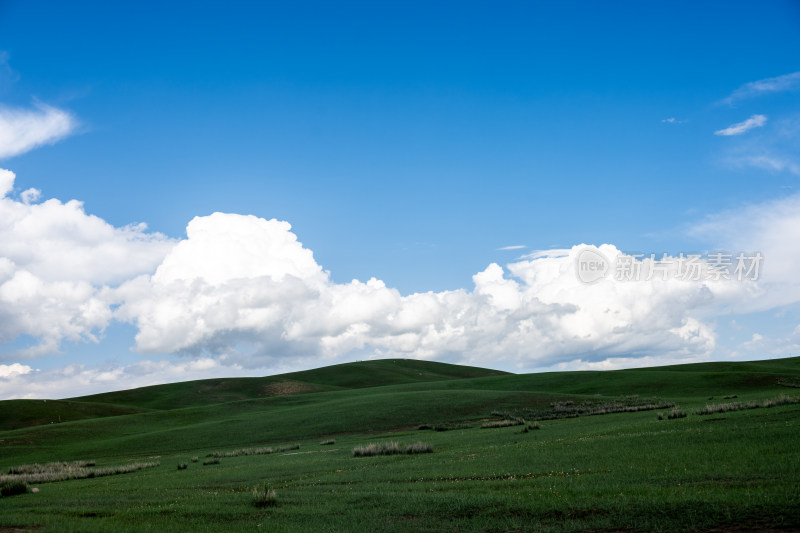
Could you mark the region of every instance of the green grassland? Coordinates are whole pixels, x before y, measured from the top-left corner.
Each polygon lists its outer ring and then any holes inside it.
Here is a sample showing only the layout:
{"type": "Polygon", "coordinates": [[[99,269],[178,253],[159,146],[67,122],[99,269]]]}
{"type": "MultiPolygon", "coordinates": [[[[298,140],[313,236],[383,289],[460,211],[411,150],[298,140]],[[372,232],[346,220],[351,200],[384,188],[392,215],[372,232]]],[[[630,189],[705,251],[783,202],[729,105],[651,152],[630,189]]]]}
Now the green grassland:
{"type": "Polygon", "coordinates": [[[571,372],[518,375],[447,364],[398,359],[355,363],[272,377],[193,381],[56,401],[0,401],[0,475],[23,464],[88,460],[110,473],[131,463],[161,463],[127,473],[30,484],[27,494],[0,497],[0,531],[751,531],[800,530],[800,402],[703,415],[696,412],[708,404],[740,402],[761,406],[765,400],[800,397],[800,357],[747,363],[713,363],[605,372],[571,372]],[[354,457],[353,448],[373,443],[411,444],[421,441],[433,446],[433,453],[354,457]],[[524,416],[525,424],[482,430],[488,421],[524,416]],[[256,505],[253,488],[274,489],[274,501],[256,505]],[[251,448],[216,464],[202,465],[207,456],[251,448]],[[687,413],[683,418],[667,419],[673,409],[687,413]],[[448,431],[420,430],[420,426],[455,428],[448,431]],[[280,446],[298,443],[299,449],[278,451],[280,446]],[[656,404],[666,407],[635,411],[656,404]]]}

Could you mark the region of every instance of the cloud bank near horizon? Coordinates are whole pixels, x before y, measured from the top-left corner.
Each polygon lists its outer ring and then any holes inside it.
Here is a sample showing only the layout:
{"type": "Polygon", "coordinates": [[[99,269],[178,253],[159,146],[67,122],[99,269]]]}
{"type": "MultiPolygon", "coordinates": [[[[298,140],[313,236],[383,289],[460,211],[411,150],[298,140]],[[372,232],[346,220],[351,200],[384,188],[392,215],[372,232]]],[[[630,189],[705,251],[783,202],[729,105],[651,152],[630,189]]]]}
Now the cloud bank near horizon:
{"type": "MultiPolygon", "coordinates": [[[[112,387],[113,378],[144,385],[160,380],[318,366],[350,360],[384,357],[420,358],[522,370],[570,365],[589,369],[706,359],[717,346],[714,319],[727,313],[793,303],[799,290],[786,290],[796,258],[779,244],[797,232],[800,195],[748,210],[749,232],[731,231],[736,226],[735,213],[724,213],[695,226],[696,235],[717,237],[720,243],[755,251],[763,243],[772,274],[757,282],[660,280],[621,282],[610,279],[586,286],[575,276],[575,260],[582,247],[533,253],[503,267],[494,262],[473,276],[473,288],[403,295],[379,279],[336,284],[297,238],[288,222],[235,214],[216,213],[189,221],[186,239],[177,240],[149,231],[143,224],[118,228],[84,211],[81,202],[50,199],[37,204],[38,192],[13,194],[14,173],[0,169],[0,344],[24,337],[36,339],[30,346],[5,354],[8,364],[0,365],[0,397],[35,395],[35,390],[72,390],[78,382],[91,389],[112,387]],[[104,370],[74,364],[42,373],[21,362],[57,352],[62,341],[98,342],[104,331],[114,321],[136,326],[135,350],[146,356],[168,358],[104,370]]],[[[595,248],[608,258],[625,257],[614,245],[605,244],[595,248]]]]}

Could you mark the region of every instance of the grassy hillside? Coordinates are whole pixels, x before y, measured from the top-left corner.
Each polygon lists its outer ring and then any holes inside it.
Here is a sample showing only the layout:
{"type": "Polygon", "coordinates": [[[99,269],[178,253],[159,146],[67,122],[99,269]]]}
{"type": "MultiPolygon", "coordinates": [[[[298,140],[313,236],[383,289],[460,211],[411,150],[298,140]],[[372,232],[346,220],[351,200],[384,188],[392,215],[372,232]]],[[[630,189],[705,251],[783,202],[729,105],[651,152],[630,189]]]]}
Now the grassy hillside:
{"type": "MultiPolygon", "coordinates": [[[[734,394],[744,399],[795,391],[781,384],[800,381],[800,366],[795,359],[776,363],[768,361],[725,365],[727,372],[714,365],[692,365],[651,369],[598,372],[567,372],[455,379],[453,375],[470,375],[481,370],[444,365],[436,367],[441,371],[449,370],[451,374],[440,381],[418,382],[267,397],[206,405],[208,398],[203,398],[199,406],[159,410],[6,431],[3,455],[31,461],[40,460],[42,445],[59,442],[62,460],[79,459],[89,452],[94,458],[134,452],[144,455],[185,450],[189,446],[199,449],[318,437],[347,433],[368,433],[421,425],[492,417],[492,412],[540,408],[554,401],[608,401],[629,395],[652,396],[688,407],[704,405],[710,399],[734,394]],[[90,442],[84,438],[87,434],[94,436],[90,442]]],[[[302,374],[328,380],[327,386],[350,379],[354,369],[361,373],[370,367],[378,370],[384,381],[410,379],[408,368],[431,366],[428,362],[386,360],[329,367],[302,374]]],[[[129,393],[139,396],[149,390],[191,397],[184,387],[196,387],[205,382],[187,382],[83,398],[97,400],[103,397],[119,402],[129,393]]],[[[382,382],[374,378],[351,382],[357,384],[382,382]]],[[[440,377],[447,374],[426,373],[415,377],[440,377]]],[[[283,375],[273,383],[286,383],[283,375]]]]}
{"type": "Polygon", "coordinates": [[[341,364],[311,370],[258,378],[233,378],[211,379],[160,385],[74,398],[78,401],[124,405],[150,409],[168,409],[215,404],[234,401],[287,395],[408,383],[471,378],[507,374],[500,371],[426,361],[402,359],[392,359],[341,364]]]}
{"type": "MultiPolygon", "coordinates": [[[[200,381],[92,396],[93,402],[63,402],[97,409],[95,418],[0,431],[0,469],[37,462],[95,460],[100,468],[140,461],[160,461],[161,465],[122,475],[38,484],[41,493],[0,498],[0,529],[56,531],[234,531],[266,529],[276,531],[623,531],[795,530],[800,527],[800,453],[800,403],[769,403],[783,393],[800,398],[800,358],[743,363],[715,363],[605,372],[570,372],[518,375],[413,361],[393,360],[351,364],[255,380],[210,380],[238,399],[209,405],[206,397],[191,406],[167,409],[169,400],[184,405],[201,396],[200,381]],[[420,440],[433,446],[434,454],[353,458],[352,447],[373,442],[411,443],[420,440]],[[266,483],[278,492],[276,507],[254,507],[251,488],[266,483]],[[319,390],[257,396],[264,384],[311,384],[319,390]],[[218,464],[202,465],[207,454],[271,447],[275,453],[222,458],[218,464]],[[525,415],[526,424],[482,430],[483,423],[525,415]],[[730,406],[740,401],[742,409],[703,416],[699,409],[720,402],[730,406]],[[538,417],[584,407],[588,410],[568,418],[538,417]],[[104,411],[112,407],[144,410],[145,405],[160,405],[160,409],[133,413],[104,411]],[[278,452],[276,447],[295,442],[301,449],[278,452]],[[650,410],[614,413],[619,406],[650,410]],[[449,431],[419,430],[420,425],[443,427],[449,431]],[[249,384],[239,392],[232,384],[249,384]],[[674,409],[682,417],[669,419],[674,409]],[[97,403],[101,397],[115,404],[97,403]],[[147,403],[147,391],[156,399],[147,403]]],[[[46,404],[1,402],[0,411],[10,420],[8,405],[30,414],[46,404]]]]}
{"type": "Polygon", "coordinates": [[[0,430],[16,429],[26,427],[105,417],[147,412],[148,409],[116,404],[63,400],[9,400],[0,402],[0,430]]]}

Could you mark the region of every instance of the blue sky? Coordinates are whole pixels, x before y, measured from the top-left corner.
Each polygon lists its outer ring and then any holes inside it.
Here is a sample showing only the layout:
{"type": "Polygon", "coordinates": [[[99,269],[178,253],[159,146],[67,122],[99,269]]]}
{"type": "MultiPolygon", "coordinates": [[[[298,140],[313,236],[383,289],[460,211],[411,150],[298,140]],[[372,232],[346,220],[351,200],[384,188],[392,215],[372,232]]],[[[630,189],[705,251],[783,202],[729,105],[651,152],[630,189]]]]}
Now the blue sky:
{"type": "MultiPolygon", "coordinates": [[[[686,346],[654,333],[606,344],[579,292],[542,284],[545,263],[525,256],[539,250],[568,250],[579,245],[613,245],[618,252],[649,254],[765,250],[764,266],[792,263],[799,255],[792,231],[800,177],[798,96],[800,92],[800,9],[796,2],[619,3],[351,2],[186,2],[0,2],[0,104],[6,116],[4,140],[42,134],[41,142],[0,155],[0,167],[16,174],[7,200],[23,207],[22,191],[40,190],[38,202],[80,200],[83,211],[117,229],[144,222],[152,245],[128,271],[84,242],[102,237],[61,238],[43,230],[33,235],[8,224],[4,251],[11,265],[4,282],[25,271],[44,283],[85,283],[104,312],[87,319],[79,304],[48,331],[21,321],[0,331],[0,363],[29,369],[0,376],[0,395],[38,394],[47,383],[62,393],[118,388],[130,373],[143,376],[138,383],[222,375],[248,375],[376,356],[426,357],[514,370],[632,366],[664,362],[795,354],[800,341],[797,284],[788,276],[767,279],[742,293],[710,290],[714,303],[689,304],[684,293],[652,299],[668,310],[665,331],[702,325],[686,346]],[[239,318],[202,331],[173,331],[158,323],[164,300],[197,310],[197,301],[141,285],[133,297],[130,280],[153,275],[177,243],[187,242],[187,223],[218,212],[290,222],[291,229],[249,225],[242,218],[213,219],[201,235],[217,236],[173,257],[171,280],[257,280],[236,295],[264,290],[257,277],[312,276],[311,270],[275,270],[274,248],[209,250],[214,243],[254,242],[294,235],[303,246],[280,248],[294,266],[306,250],[328,278],[313,287],[319,297],[303,303],[344,321],[314,334],[299,326],[313,318],[255,327],[241,316],[243,303],[229,303],[239,318]],[[517,320],[495,292],[493,311],[475,311],[478,322],[490,316],[512,329],[469,335],[461,349],[423,340],[424,320],[394,331],[381,321],[402,312],[428,317],[403,297],[431,291],[441,308],[428,319],[448,332],[474,303],[440,302],[449,291],[479,297],[475,276],[495,263],[504,270],[491,287],[522,281],[525,305],[574,305],[590,317],[549,325],[554,308],[517,320]],[[82,263],[99,265],[97,275],[58,273],[19,248],[53,240],[85,256],[82,263]],[[363,317],[332,296],[374,278],[396,292],[396,302],[363,317]],[[186,274],[205,252],[272,266],[186,274]],[[51,117],[63,112],[63,132],[28,131],[8,116],[51,117]],[[538,331],[498,355],[485,347],[524,327],[538,331]],[[516,277],[507,265],[522,261],[531,277],[516,277]],[[70,383],[68,367],[88,376],[70,383]],[[166,341],[180,335],[196,336],[196,342],[166,341]],[[563,327],[565,336],[551,339],[545,332],[563,327]],[[48,338],[48,349],[25,352],[48,338]],[[597,344],[570,343],[579,338],[596,338],[597,344]],[[106,280],[101,270],[120,272],[106,280]]],[[[3,297],[0,282],[0,315],[26,316],[18,298],[3,297]]],[[[653,294],[645,288],[616,302],[620,313],[653,294]]],[[[611,328],[635,330],[655,307],[611,328]]],[[[228,302],[214,283],[202,300],[228,302]]],[[[372,303],[384,292],[358,286],[372,303]]]]}

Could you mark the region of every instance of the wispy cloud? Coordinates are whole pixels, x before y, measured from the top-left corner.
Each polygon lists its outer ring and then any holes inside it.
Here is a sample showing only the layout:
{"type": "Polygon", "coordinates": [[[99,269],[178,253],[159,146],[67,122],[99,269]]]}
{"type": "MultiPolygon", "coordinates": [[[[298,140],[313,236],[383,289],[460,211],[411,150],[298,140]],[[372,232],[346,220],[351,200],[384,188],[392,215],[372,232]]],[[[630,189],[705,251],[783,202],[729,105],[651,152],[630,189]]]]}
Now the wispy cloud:
{"type": "Polygon", "coordinates": [[[800,164],[793,160],[781,155],[752,155],[740,159],[738,162],[743,164],[776,172],[788,171],[793,174],[800,176],[800,164]]]}
{"type": "Polygon", "coordinates": [[[22,154],[42,145],[54,143],[74,132],[77,126],[77,120],[69,112],[37,102],[35,107],[31,109],[0,107],[0,159],[13,157],[22,154]]]}
{"type": "Polygon", "coordinates": [[[17,82],[18,76],[14,70],[10,67],[9,62],[9,56],[8,52],[0,50],[0,89],[2,89],[5,84],[10,83],[17,82]]]}
{"type": "Polygon", "coordinates": [[[526,248],[526,245],[509,245],[511,246],[506,246],[496,249],[499,251],[513,250],[517,250],[526,248]]]}
{"type": "Polygon", "coordinates": [[[678,119],[674,117],[668,117],[670,118],[662,119],[661,121],[662,123],[675,124],[682,124],[686,122],[685,120],[678,119]]]}
{"type": "Polygon", "coordinates": [[[767,121],[767,116],[758,114],[753,116],[742,122],[734,124],[726,128],[714,132],[715,135],[722,136],[733,136],[742,134],[752,129],[764,126],[767,121]]]}
{"type": "Polygon", "coordinates": [[[729,105],[741,100],[757,97],[764,94],[800,90],[800,71],[788,74],[747,83],[738,88],[721,102],[729,105]]]}
{"type": "Polygon", "coordinates": [[[760,203],[740,206],[708,216],[688,230],[690,236],[711,243],[719,250],[758,251],[764,256],[764,268],[756,288],[762,293],[752,300],[735,302],[739,312],[779,308],[783,306],[800,302],[800,281],[797,275],[797,266],[800,262],[800,248],[795,243],[800,242],[800,193],[760,203]]]}

